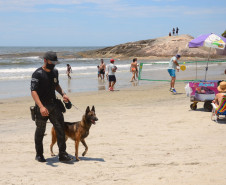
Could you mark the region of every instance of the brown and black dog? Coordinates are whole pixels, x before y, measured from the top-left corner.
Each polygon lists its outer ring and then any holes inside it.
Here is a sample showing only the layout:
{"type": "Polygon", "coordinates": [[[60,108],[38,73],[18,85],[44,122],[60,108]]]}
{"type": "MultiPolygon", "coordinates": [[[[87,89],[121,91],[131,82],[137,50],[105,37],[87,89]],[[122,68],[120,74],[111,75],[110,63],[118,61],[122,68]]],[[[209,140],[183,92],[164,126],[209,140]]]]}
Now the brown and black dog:
{"type": "MultiPolygon", "coordinates": [[[[85,156],[88,150],[88,147],[85,141],[85,138],[89,135],[89,131],[92,124],[95,124],[96,120],[97,122],[98,120],[95,113],[95,109],[94,105],[90,111],[90,107],[88,106],[84,115],[83,116],[81,121],[73,122],[64,122],[65,126],[64,125],[65,129],[66,142],[68,138],[70,138],[75,141],[75,156],[77,161],[79,161],[78,154],[78,149],[80,140],[81,141],[85,148],[85,150],[82,155],[83,156],[85,156]]],[[[53,146],[56,142],[57,141],[56,132],[53,126],[51,131],[52,137],[52,142],[50,146],[51,155],[54,156],[56,155],[53,152],[53,146]]]]}

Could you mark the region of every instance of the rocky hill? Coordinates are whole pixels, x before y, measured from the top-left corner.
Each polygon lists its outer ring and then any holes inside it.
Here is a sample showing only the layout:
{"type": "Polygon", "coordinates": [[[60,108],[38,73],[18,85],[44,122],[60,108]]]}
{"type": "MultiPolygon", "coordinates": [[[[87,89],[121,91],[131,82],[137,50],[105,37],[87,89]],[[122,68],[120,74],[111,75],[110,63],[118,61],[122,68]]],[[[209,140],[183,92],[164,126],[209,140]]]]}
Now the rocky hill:
{"type": "MultiPolygon", "coordinates": [[[[188,43],[193,39],[194,39],[192,36],[188,35],[181,35],[179,36],[168,36],[152,39],[126,43],[118,45],[111,47],[107,47],[102,49],[83,52],[80,52],[79,55],[83,57],[90,57],[95,58],[93,57],[106,58],[123,58],[140,57],[144,58],[157,57],[169,57],[178,54],[182,55],[184,57],[198,57],[205,58],[208,56],[209,48],[190,48],[188,47],[188,43]]],[[[222,53],[214,49],[211,49],[211,57],[215,57],[219,54],[222,53]]]]}

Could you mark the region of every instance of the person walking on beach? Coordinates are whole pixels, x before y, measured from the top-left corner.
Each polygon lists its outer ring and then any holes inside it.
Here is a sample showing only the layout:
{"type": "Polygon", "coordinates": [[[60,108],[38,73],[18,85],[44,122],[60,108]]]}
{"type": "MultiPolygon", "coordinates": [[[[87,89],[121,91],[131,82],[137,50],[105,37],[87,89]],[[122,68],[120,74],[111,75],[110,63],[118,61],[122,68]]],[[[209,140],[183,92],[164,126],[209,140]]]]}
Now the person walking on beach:
{"type": "Polygon", "coordinates": [[[171,58],[169,63],[168,72],[171,77],[170,87],[170,91],[176,94],[177,93],[174,87],[175,87],[176,73],[176,68],[179,73],[179,63],[178,59],[179,60],[181,56],[178,53],[177,55],[171,58]]]}
{"type": "Polygon", "coordinates": [[[101,63],[99,67],[100,69],[100,75],[101,79],[104,79],[105,74],[106,66],[103,59],[101,59],[101,63]]]}
{"type": "Polygon", "coordinates": [[[39,68],[32,74],[31,85],[30,90],[31,88],[31,95],[35,101],[36,111],[36,117],[35,121],[36,125],[35,138],[35,143],[36,155],[35,159],[40,162],[46,162],[46,161],[43,155],[43,139],[46,128],[46,123],[48,118],[53,125],[56,131],[57,135],[57,142],[59,149],[59,161],[66,162],[71,160],[70,156],[67,154],[66,149],[65,137],[64,128],[64,118],[61,110],[57,103],[56,95],[55,90],[63,97],[63,101],[66,102],[70,101],[68,96],[66,94],[62,89],[59,83],[58,76],[58,70],[54,66],[58,63],[58,59],[56,53],[52,51],[49,51],[44,54],[44,62],[43,66],[39,68]]]}
{"type": "Polygon", "coordinates": [[[179,28],[177,26],[176,31],[176,35],[178,35],[179,28]]]}
{"type": "Polygon", "coordinates": [[[138,70],[137,69],[137,58],[134,58],[131,64],[130,71],[131,73],[132,71],[132,75],[131,82],[135,81],[136,79],[135,80],[135,75],[136,75],[138,70]]]}
{"type": "Polygon", "coordinates": [[[175,34],[175,28],[173,28],[172,33],[174,37],[175,34]]]}
{"type": "Polygon", "coordinates": [[[109,90],[112,91],[114,90],[114,86],[116,82],[115,71],[116,73],[117,68],[114,64],[114,59],[111,59],[110,61],[110,65],[109,63],[107,70],[108,68],[107,77],[108,75],[109,85],[109,90]]]}
{"type": "Polygon", "coordinates": [[[69,79],[71,79],[70,73],[72,73],[72,69],[70,65],[68,63],[67,65],[67,72],[66,72],[69,79]]]}

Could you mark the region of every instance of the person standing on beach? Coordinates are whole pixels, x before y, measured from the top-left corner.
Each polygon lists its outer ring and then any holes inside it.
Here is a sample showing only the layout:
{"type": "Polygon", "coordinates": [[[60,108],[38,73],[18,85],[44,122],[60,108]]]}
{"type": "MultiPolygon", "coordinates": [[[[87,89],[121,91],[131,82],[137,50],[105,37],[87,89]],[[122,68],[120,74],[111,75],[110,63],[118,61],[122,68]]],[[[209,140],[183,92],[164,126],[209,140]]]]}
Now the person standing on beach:
{"type": "Polygon", "coordinates": [[[98,79],[101,78],[100,73],[100,68],[98,64],[97,68],[98,72],[97,78],[98,76],[98,79]]]}
{"type": "Polygon", "coordinates": [[[130,72],[132,72],[132,77],[130,82],[133,82],[135,79],[135,75],[136,75],[138,70],[137,69],[137,58],[134,58],[132,64],[131,62],[130,72]]]}
{"type": "Polygon", "coordinates": [[[106,66],[103,59],[101,59],[101,63],[99,67],[100,69],[100,75],[101,79],[104,79],[105,74],[106,66]]]}
{"type": "Polygon", "coordinates": [[[67,65],[67,72],[66,72],[69,79],[71,79],[70,73],[72,73],[72,69],[70,65],[68,63],[67,65]]]}
{"type": "Polygon", "coordinates": [[[176,31],[176,35],[178,35],[179,28],[177,26],[176,31]]]}
{"type": "Polygon", "coordinates": [[[114,59],[111,59],[110,61],[110,65],[109,63],[107,70],[108,68],[108,72],[107,74],[109,82],[109,90],[112,91],[114,90],[114,86],[116,82],[115,71],[116,73],[117,68],[114,64],[114,59]]]}
{"type": "Polygon", "coordinates": [[[174,37],[175,34],[175,28],[173,28],[172,33],[174,37]]]}
{"type": "Polygon", "coordinates": [[[176,56],[172,57],[169,63],[168,72],[171,77],[170,87],[170,91],[174,93],[177,93],[174,87],[175,87],[176,73],[176,68],[179,73],[179,63],[178,59],[179,60],[181,56],[178,54],[176,56]]]}
{"type": "Polygon", "coordinates": [[[31,95],[35,101],[36,113],[36,117],[35,121],[36,125],[35,138],[35,143],[36,155],[35,159],[40,162],[46,162],[46,161],[43,155],[43,139],[46,128],[46,123],[48,118],[53,125],[56,131],[57,135],[57,142],[59,149],[59,161],[66,162],[71,160],[70,156],[66,153],[66,146],[64,128],[64,118],[61,110],[57,102],[55,91],[56,91],[63,97],[63,101],[66,102],[70,101],[68,96],[66,94],[62,89],[59,83],[58,76],[58,70],[54,66],[58,63],[58,59],[56,53],[51,51],[49,51],[44,54],[44,62],[43,66],[39,68],[32,74],[31,85],[30,90],[31,88],[31,95]]]}

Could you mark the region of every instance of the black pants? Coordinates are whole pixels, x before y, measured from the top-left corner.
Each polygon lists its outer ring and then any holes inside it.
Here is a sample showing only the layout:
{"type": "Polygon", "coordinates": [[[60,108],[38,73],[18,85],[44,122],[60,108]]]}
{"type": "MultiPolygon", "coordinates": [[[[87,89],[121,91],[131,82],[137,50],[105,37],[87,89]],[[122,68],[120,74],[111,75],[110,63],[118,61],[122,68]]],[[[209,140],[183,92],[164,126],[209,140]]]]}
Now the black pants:
{"type": "Polygon", "coordinates": [[[49,115],[48,117],[44,117],[41,115],[39,107],[37,107],[36,116],[36,121],[35,142],[36,154],[39,155],[43,155],[43,139],[46,128],[46,123],[49,118],[50,121],[53,125],[56,131],[57,141],[57,142],[59,149],[59,155],[64,153],[66,150],[65,136],[64,127],[64,118],[62,113],[56,103],[52,103],[44,106],[49,110],[49,115]]]}

